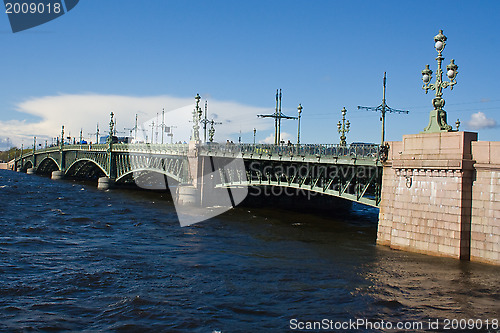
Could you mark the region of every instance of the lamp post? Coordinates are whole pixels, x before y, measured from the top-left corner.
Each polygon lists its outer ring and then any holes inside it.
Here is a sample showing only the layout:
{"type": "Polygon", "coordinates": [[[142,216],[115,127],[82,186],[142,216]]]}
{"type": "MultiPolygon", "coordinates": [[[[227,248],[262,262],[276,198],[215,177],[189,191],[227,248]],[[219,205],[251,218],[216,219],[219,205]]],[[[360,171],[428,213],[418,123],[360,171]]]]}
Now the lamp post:
{"type": "Polygon", "coordinates": [[[154,144],[154,133],[155,123],[153,120],[151,125],[150,125],[152,130],[151,137],[151,144],[154,144]]]}
{"type": "Polygon", "coordinates": [[[440,30],[438,35],[434,36],[435,48],[438,53],[438,55],[436,59],[438,64],[435,83],[430,83],[433,73],[428,64],[422,72],[422,79],[424,83],[422,87],[427,94],[429,89],[436,91],[435,95],[436,97],[432,101],[434,108],[430,113],[429,125],[422,131],[425,133],[448,132],[453,131],[451,126],[447,124],[447,117],[446,113],[443,109],[445,101],[442,97],[443,93],[442,90],[449,86],[451,91],[456,83],[456,78],[458,66],[454,63],[454,59],[451,59],[450,64],[446,66],[447,71],[446,74],[450,81],[443,81],[443,77],[442,62],[444,58],[442,54],[446,44],[447,37],[444,35],[442,30],[440,30]]]}
{"type": "Polygon", "coordinates": [[[64,144],[64,125],[62,125],[61,136],[61,140],[60,144],[61,148],[61,150],[64,144]]]}
{"type": "Polygon", "coordinates": [[[162,117],[161,134],[161,143],[163,146],[164,142],[164,138],[165,126],[164,115],[165,111],[164,113],[164,107],[162,110],[162,117]]]}
{"type": "Polygon", "coordinates": [[[112,142],[113,141],[114,127],[115,123],[113,119],[114,115],[114,114],[112,111],[110,114],[109,132],[108,138],[108,142],[112,142]]]}
{"type": "Polygon", "coordinates": [[[214,125],[221,124],[223,123],[219,122],[216,122],[212,119],[210,122],[211,126],[209,130],[208,129],[209,137],[209,142],[213,142],[214,137],[215,133],[215,129],[214,125]]]}
{"type": "Polygon", "coordinates": [[[205,101],[204,116],[200,121],[203,125],[204,139],[204,143],[208,142],[207,141],[207,124],[211,123],[210,122],[210,121],[207,117],[207,101],[205,101]]]}
{"type": "Polygon", "coordinates": [[[196,141],[196,142],[200,141],[199,134],[199,121],[201,120],[202,112],[201,108],[199,107],[199,103],[201,98],[199,94],[198,93],[195,97],[196,102],[196,106],[194,110],[193,111],[193,128],[192,141],[196,141]]]}
{"type": "Polygon", "coordinates": [[[340,145],[342,146],[346,146],[346,138],[345,134],[349,132],[350,127],[350,123],[348,119],[347,122],[345,117],[347,112],[347,111],[344,106],[344,108],[341,110],[342,114],[342,124],[340,120],[337,125],[338,129],[338,132],[341,134],[340,139],[340,145]]]}
{"type": "Polygon", "coordinates": [[[300,103],[298,107],[297,106],[298,112],[298,124],[297,141],[297,145],[301,144],[300,143],[300,123],[301,115],[303,108],[300,103]]]}
{"type": "Polygon", "coordinates": [[[255,127],[253,130],[253,143],[254,147],[256,143],[256,131],[257,131],[255,127]]]}

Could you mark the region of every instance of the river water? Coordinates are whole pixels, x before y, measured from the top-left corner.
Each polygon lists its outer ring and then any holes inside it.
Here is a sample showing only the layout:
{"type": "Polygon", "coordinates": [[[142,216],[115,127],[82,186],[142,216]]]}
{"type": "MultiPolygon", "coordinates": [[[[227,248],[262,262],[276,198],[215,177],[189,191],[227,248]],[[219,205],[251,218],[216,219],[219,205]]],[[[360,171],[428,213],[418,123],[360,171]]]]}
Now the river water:
{"type": "MultiPolygon", "coordinates": [[[[395,251],[375,245],[376,236],[377,210],[354,204],[349,213],[317,215],[265,208],[239,207],[213,219],[185,228],[179,226],[174,207],[165,194],[127,190],[98,191],[93,185],[69,181],[53,181],[47,178],[0,170],[0,332],[56,332],[60,331],[109,332],[285,332],[322,326],[333,331],[396,331],[396,325],[422,325],[422,331],[461,331],[444,329],[448,319],[450,329],[468,320],[470,331],[497,332],[500,312],[500,267],[395,251]],[[357,320],[360,326],[344,326],[357,320]]],[[[419,326],[414,326],[409,332],[421,331],[419,326]]]]}

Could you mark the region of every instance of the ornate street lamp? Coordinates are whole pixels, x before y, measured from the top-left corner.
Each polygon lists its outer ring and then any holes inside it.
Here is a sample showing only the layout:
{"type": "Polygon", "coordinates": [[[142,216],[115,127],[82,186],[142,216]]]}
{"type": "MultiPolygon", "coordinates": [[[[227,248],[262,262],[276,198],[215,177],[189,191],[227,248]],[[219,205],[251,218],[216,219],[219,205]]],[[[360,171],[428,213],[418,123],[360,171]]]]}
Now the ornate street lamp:
{"type": "Polygon", "coordinates": [[[211,126],[208,132],[209,132],[209,142],[213,142],[214,137],[215,133],[215,129],[214,125],[221,124],[223,123],[219,122],[216,122],[212,119],[210,122],[211,126]]]}
{"type": "MultiPolygon", "coordinates": [[[[207,101],[205,101],[204,115],[203,119],[200,119],[200,123],[203,124],[204,136],[204,143],[208,142],[207,141],[207,126],[210,122],[210,121],[207,117],[207,101]]],[[[200,116],[201,109],[197,112],[200,112],[198,113],[200,116]]]]}
{"type": "Polygon", "coordinates": [[[342,146],[346,146],[346,138],[345,134],[349,132],[350,127],[350,123],[348,119],[347,122],[345,117],[347,112],[347,111],[344,106],[344,108],[341,110],[342,114],[342,124],[340,120],[337,125],[338,129],[338,132],[341,134],[340,139],[340,145],[342,146]]]}
{"type": "Polygon", "coordinates": [[[202,112],[201,108],[199,106],[199,102],[201,98],[199,94],[198,93],[195,97],[196,103],[195,109],[193,111],[193,132],[191,140],[196,141],[196,142],[200,141],[199,134],[199,121],[201,120],[202,112]]]}
{"type": "Polygon", "coordinates": [[[109,132],[108,138],[108,142],[112,142],[112,140],[114,132],[114,126],[115,124],[113,119],[114,115],[114,114],[112,111],[110,114],[109,132]]]}
{"type": "Polygon", "coordinates": [[[446,132],[453,131],[451,126],[447,124],[447,117],[446,113],[443,109],[445,101],[442,97],[442,90],[449,86],[451,91],[456,83],[456,78],[458,66],[454,63],[454,59],[451,59],[450,64],[446,66],[447,71],[446,74],[451,81],[443,81],[443,71],[441,66],[444,59],[442,53],[445,47],[447,38],[441,29],[438,35],[434,36],[435,48],[438,53],[438,57],[436,59],[438,63],[438,68],[436,74],[436,78],[435,83],[430,84],[433,72],[430,69],[428,64],[422,72],[422,79],[424,83],[422,87],[427,94],[429,89],[436,91],[433,101],[434,111],[433,109],[430,113],[429,125],[422,131],[425,133],[446,132]]]}
{"type": "Polygon", "coordinates": [[[199,103],[201,99],[201,98],[199,94],[198,93],[195,97],[196,103],[196,110],[198,114],[198,120],[201,120],[202,114],[202,110],[200,106],[199,107],[199,103]]]}
{"type": "Polygon", "coordinates": [[[298,107],[297,106],[298,112],[298,128],[297,141],[297,145],[301,144],[300,143],[300,123],[301,115],[303,108],[300,103],[298,107]]]}
{"type": "Polygon", "coordinates": [[[61,139],[60,143],[61,147],[62,148],[64,144],[64,125],[62,125],[61,135],[61,139]]]}
{"type": "Polygon", "coordinates": [[[256,131],[257,131],[255,127],[253,130],[253,143],[254,147],[256,143],[256,131]]]}

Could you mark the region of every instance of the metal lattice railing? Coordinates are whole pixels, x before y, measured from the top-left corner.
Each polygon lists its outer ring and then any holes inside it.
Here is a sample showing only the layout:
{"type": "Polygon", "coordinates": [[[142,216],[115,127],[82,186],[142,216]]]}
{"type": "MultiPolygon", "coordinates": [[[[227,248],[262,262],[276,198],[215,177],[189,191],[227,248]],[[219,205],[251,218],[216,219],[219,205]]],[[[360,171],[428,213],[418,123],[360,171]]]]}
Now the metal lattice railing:
{"type": "Polygon", "coordinates": [[[200,147],[202,153],[210,155],[222,153],[249,155],[276,155],[290,157],[296,156],[305,157],[313,157],[326,156],[339,158],[343,157],[373,159],[379,159],[380,153],[380,146],[376,144],[352,144],[347,146],[343,146],[338,144],[306,144],[285,146],[281,146],[270,144],[223,144],[211,143],[200,147]]]}

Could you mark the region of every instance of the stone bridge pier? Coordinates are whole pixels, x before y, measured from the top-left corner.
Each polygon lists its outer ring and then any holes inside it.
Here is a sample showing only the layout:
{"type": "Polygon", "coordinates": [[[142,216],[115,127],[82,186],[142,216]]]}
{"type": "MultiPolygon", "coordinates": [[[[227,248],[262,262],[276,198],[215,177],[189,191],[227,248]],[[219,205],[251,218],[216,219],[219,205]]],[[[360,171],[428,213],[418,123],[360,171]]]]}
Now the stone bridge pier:
{"type": "Polygon", "coordinates": [[[477,142],[477,133],[465,132],[446,132],[405,135],[402,142],[390,142],[389,156],[384,166],[377,243],[399,249],[433,255],[500,264],[500,142],[477,142]]]}
{"type": "MultiPolygon", "coordinates": [[[[203,207],[207,207],[215,205],[234,206],[237,204],[232,197],[232,193],[231,189],[216,187],[222,183],[221,174],[225,169],[230,168],[234,158],[230,157],[215,157],[206,155],[201,153],[201,142],[197,141],[190,141],[187,154],[189,178],[189,182],[178,187],[177,194],[178,203],[203,207]]],[[[244,169],[242,158],[240,167],[244,169]]]]}

